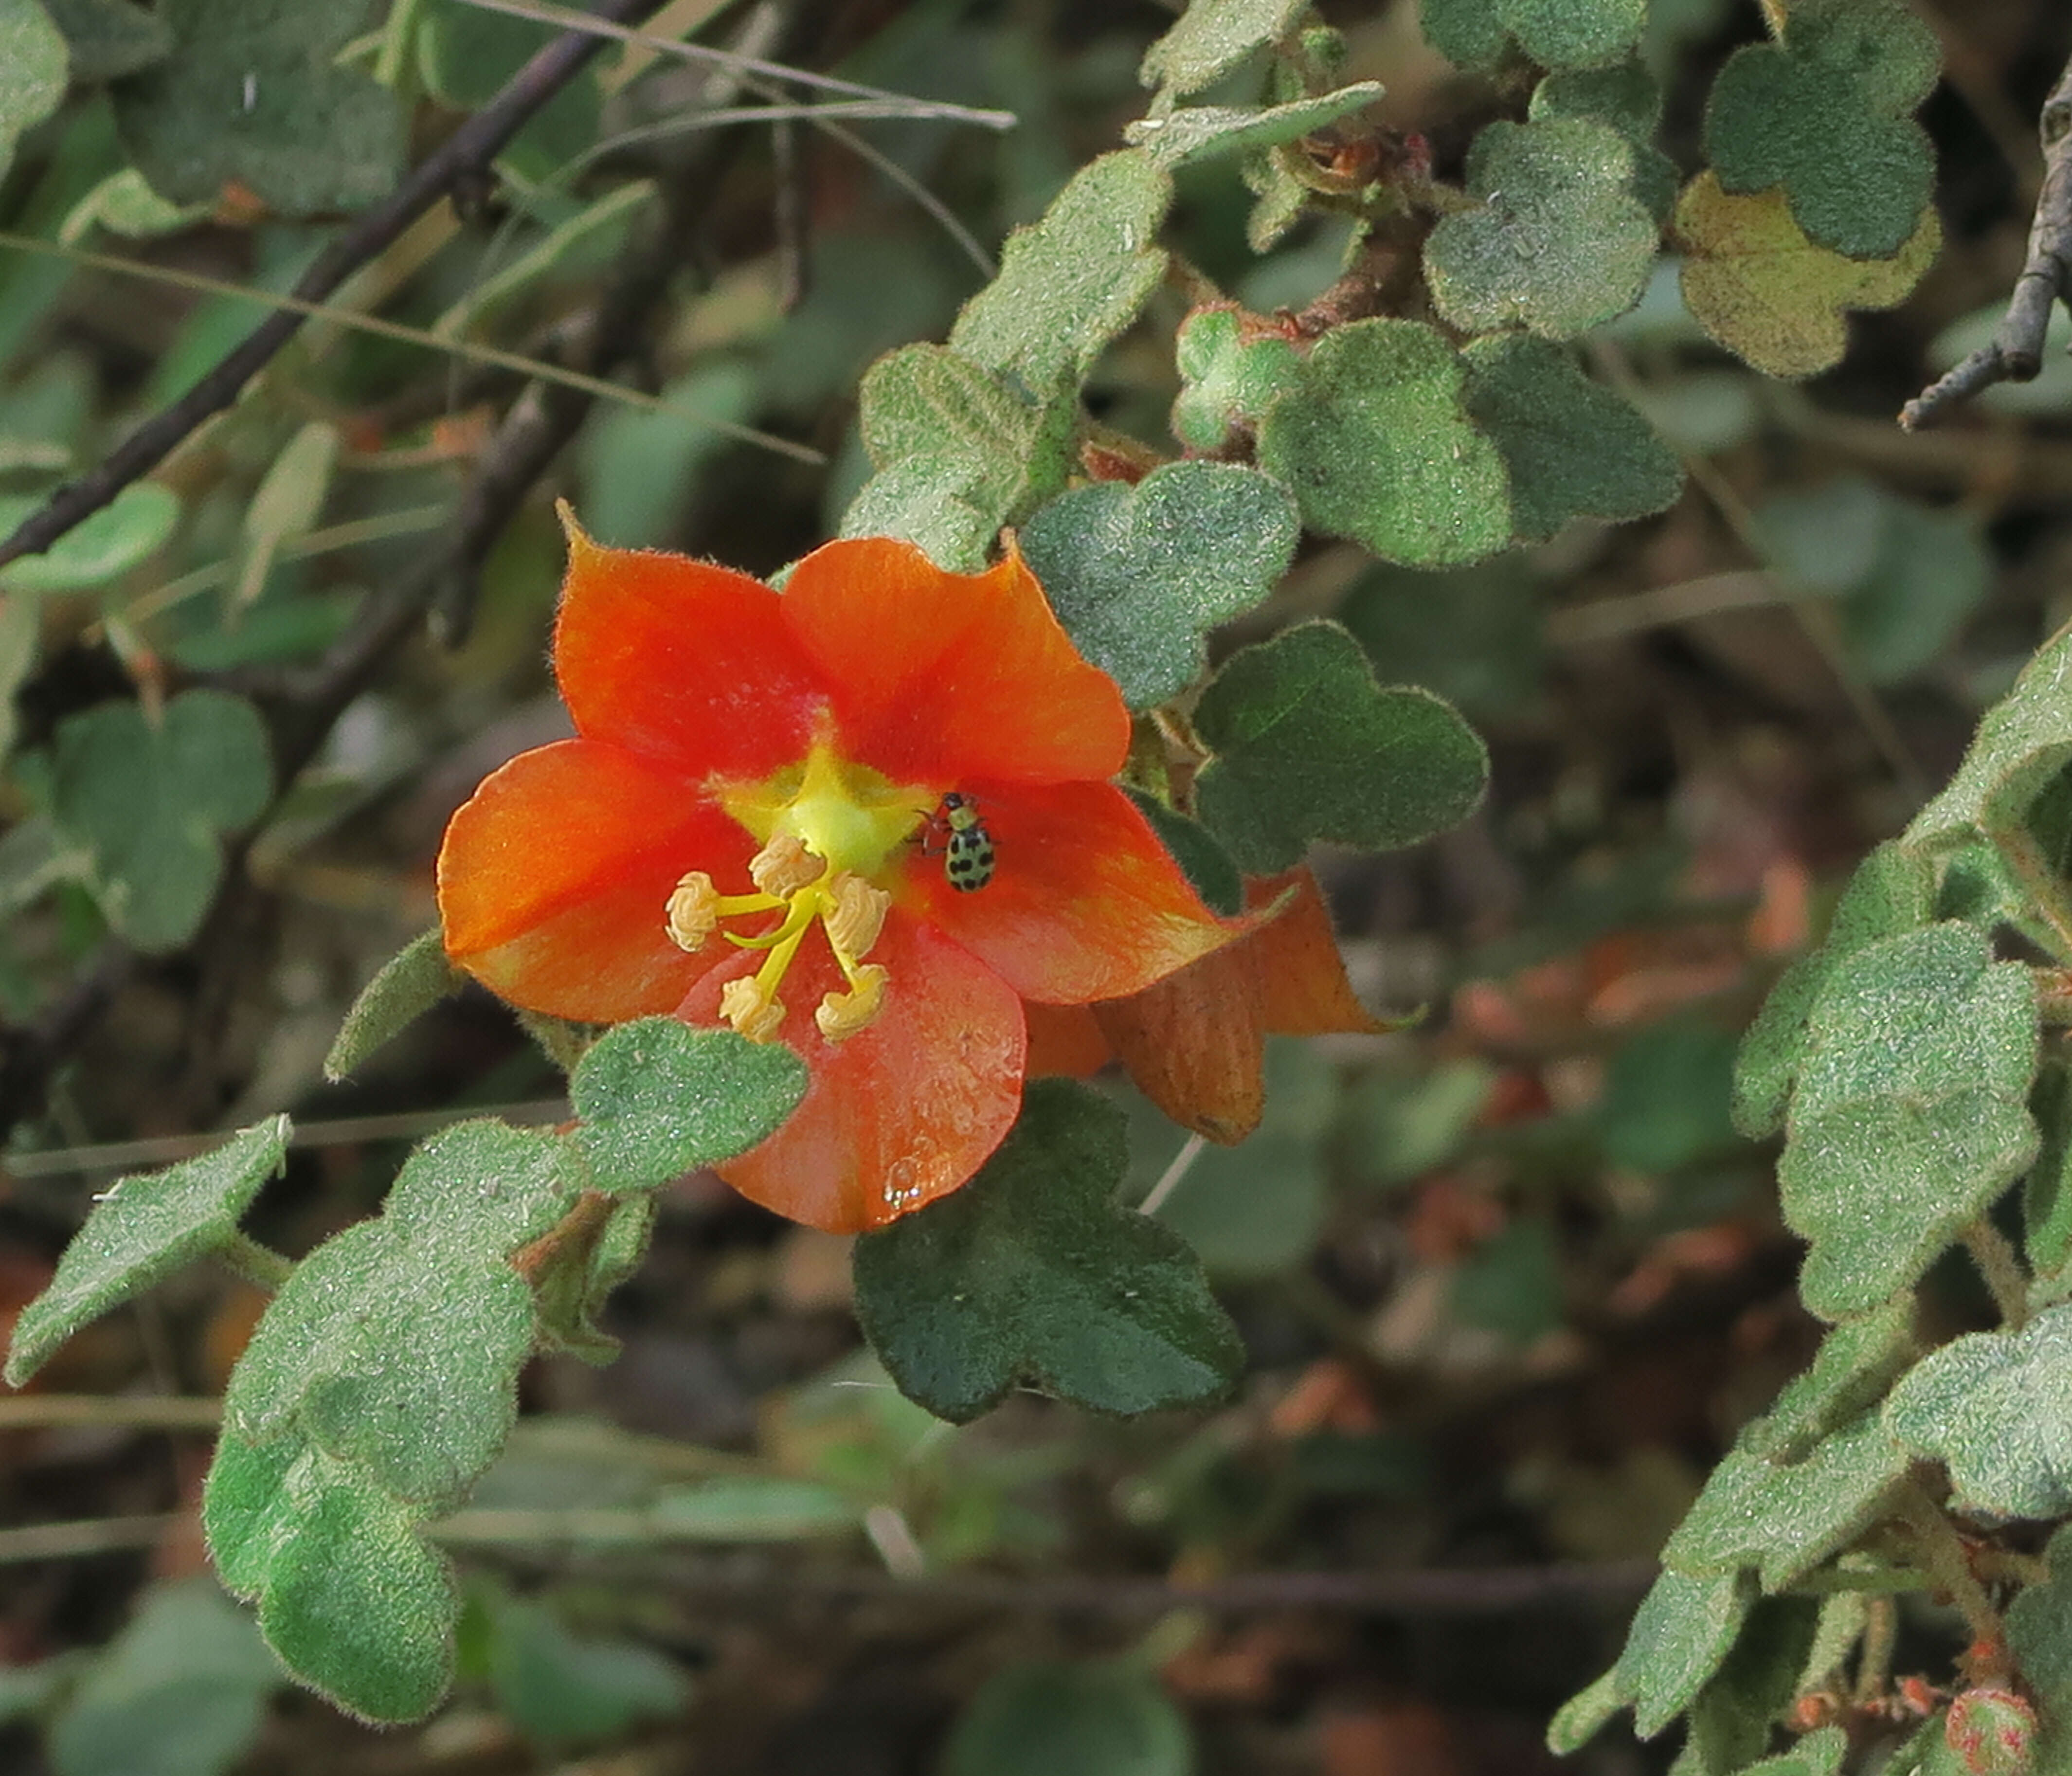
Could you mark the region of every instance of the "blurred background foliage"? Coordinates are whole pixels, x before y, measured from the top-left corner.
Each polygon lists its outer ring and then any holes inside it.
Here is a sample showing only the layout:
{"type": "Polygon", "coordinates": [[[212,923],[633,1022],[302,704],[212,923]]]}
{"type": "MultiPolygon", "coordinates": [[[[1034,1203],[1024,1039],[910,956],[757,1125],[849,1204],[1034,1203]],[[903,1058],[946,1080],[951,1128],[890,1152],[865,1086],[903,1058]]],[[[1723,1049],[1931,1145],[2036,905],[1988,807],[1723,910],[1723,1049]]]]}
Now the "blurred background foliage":
{"type": "MultiPolygon", "coordinates": [[[[1840,879],[1948,773],[1977,715],[2071,608],[2072,385],[2061,360],[1942,430],[1902,436],[1891,414],[1989,329],[2020,262],[2037,170],[2033,117],[2072,39],[2061,8],[2008,0],[1986,10],[1929,5],[1947,74],[1922,115],[1938,146],[1943,256],[1903,308],[1856,318],[1844,364],[1806,385],[1769,382],[1705,342],[1666,277],[1586,347],[1700,471],[1675,508],[1636,527],[1572,524],[1545,545],[1456,573],[1417,574],[1318,545],[1224,648],[1297,614],[1337,614],[1392,681],[1455,698],[1491,743],[1494,791],[1468,827],[1400,857],[1319,857],[1356,985],[1376,1008],[1426,1010],[1406,1034],[1277,1046],[1266,1124],[1241,1148],[1204,1150],[1134,1100],[1132,1199],[1147,1198],[1199,1249],[1251,1349],[1243,1396],[1214,1415],[1111,1424],[1030,1396],[955,1431],[900,1400],[860,1352],[841,1242],[775,1222],[707,1179],[666,1201],[651,1260],[612,1301],[616,1365],[536,1364],[513,1450],[446,1535],[471,1573],[461,1700],[424,1729],[376,1736],[292,1693],[208,1580],[191,1519],[209,1426],[159,1400],[216,1394],[260,1304],[249,1289],[193,1274],[76,1340],[0,1424],[0,1764],[79,1776],[151,1772],[574,1769],[728,1773],[1478,1773],[1553,1768],[1539,1740],[1550,1709],[1608,1661],[1655,1552],[1728,1439],[1811,1350],[1765,1153],[1733,1138],[1726,1110],[1735,1036],[1778,972],[1816,935],[1840,879]]],[[[1137,64],[1170,17],[1151,0],[845,0],[795,6],[678,0],[666,21],[843,78],[1017,120],[853,119],[851,141],[763,121],[705,126],[700,109],[760,102],[703,71],[617,54],[519,138],[474,213],[422,222],[348,291],[415,337],[313,322],[247,399],[57,554],[0,570],[2,1087],[49,1075],[0,1164],[0,1317],[35,1294],[93,1190],[207,1130],[292,1108],[300,1143],[254,1231],[294,1252],[375,1208],[408,1141],[469,1106],[557,1112],[558,1076],[484,997],[442,1007],[342,1087],[320,1084],[321,1059],[359,986],[433,919],[430,863],[444,820],[488,768],[563,730],[544,663],[565,494],[603,541],[676,547],[769,574],[824,537],[868,470],[853,421],[857,380],[880,352],[944,333],[993,251],[1141,110],[1137,64]],[[105,965],[109,903],[84,886],[78,846],[123,812],[68,804],[60,723],[136,683],[162,695],[195,681],[284,697],[448,526],[471,464],[527,379],[502,353],[574,362],[590,314],[660,216],[677,235],[663,325],[620,346],[644,404],[598,400],[442,615],[456,647],[418,639],[302,744],[312,762],[249,842],[194,943],[105,965]]],[[[0,196],[0,528],[188,384],[266,312],[229,286],[282,290],[327,237],[325,225],[168,204],[128,172],[114,108],[87,89],[24,135],[0,196]]],[[[1526,89],[1457,74],[1422,43],[1413,3],[1330,0],[1355,77],[1383,81],[1389,126],[1428,136],[1440,177],[1526,89]]],[[[1183,171],[1177,247],[1249,306],[1301,306],[1337,276],[1343,232],[1318,222],[1261,259],[1244,245],[1250,194],[1218,165],[1183,171]]],[[[437,0],[423,6],[411,149],[422,153],[545,35],[437,0]]],[[[1711,76],[1761,21],[1731,0],[1655,0],[1647,54],[1667,92],[1664,146],[1689,168],[1711,76]]],[[[1168,450],[1175,290],[1110,353],[1093,391],[1100,420],[1168,450]]],[[[200,845],[201,916],[240,741],[210,727],[203,768],[139,762],[200,845]]],[[[1608,1775],[1667,1763],[1611,1733],[1574,1764],[1608,1775]]],[[[152,878],[128,901],[181,931],[181,884],[152,878]]],[[[1954,1269],[1938,1299],[1952,1325],[1977,1307],[1954,1269]]]]}

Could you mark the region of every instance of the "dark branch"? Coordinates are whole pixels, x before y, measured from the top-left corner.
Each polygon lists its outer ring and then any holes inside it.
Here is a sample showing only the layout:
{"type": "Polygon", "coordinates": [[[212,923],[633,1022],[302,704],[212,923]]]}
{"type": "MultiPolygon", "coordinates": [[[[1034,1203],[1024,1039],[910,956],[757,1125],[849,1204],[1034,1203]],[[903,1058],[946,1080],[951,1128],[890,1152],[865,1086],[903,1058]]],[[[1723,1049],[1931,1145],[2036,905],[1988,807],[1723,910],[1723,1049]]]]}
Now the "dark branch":
{"type": "MultiPolygon", "coordinates": [[[[302,302],[321,302],[400,237],[410,224],[446,195],[478,187],[495,154],[603,46],[605,39],[572,31],[549,42],[524,66],[491,103],[463,123],[441,147],[411,171],[387,199],[359,218],[330,243],[294,287],[292,295],[302,302]]],[[[302,324],[304,315],[282,309],[269,316],[185,394],[142,424],[89,473],[60,487],[0,545],[0,565],[43,551],[152,469],[208,418],[233,405],[250,379],[278,353],[302,324]]],[[[623,23],[653,10],[658,0],[603,0],[598,15],[623,23]]]]}
{"type": "Polygon", "coordinates": [[[2072,299],[2072,62],[2068,62],[2040,112],[2040,130],[2045,158],[2045,174],[2033,219],[2026,259],[2003,318],[1989,344],[1973,352],[1903,408],[1899,421],[1906,430],[1917,430],[1941,410],[2000,381],[2030,381],[2041,370],[2050,315],[2056,302],[2072,299]]]}

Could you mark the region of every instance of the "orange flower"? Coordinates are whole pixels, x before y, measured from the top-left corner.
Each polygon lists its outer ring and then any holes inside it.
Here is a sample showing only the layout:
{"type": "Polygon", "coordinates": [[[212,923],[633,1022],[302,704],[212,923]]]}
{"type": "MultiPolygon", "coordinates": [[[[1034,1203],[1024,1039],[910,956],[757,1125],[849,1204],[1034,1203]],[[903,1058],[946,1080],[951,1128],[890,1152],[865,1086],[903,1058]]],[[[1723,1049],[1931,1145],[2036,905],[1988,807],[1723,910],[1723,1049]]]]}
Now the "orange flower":
{"type": "Polygon", "coordinates": [[[668,553],[612,550],[586,537],[567,517],[571,554],[555,635],[554,668],[579,737],[521,754],[488,777],[448,826],[438,869],[446,948],[454,962],[516,1006],[576,1021],[610,1022],[661,1012],[792,1046],[812,1069],[807,1096],[779,1132],[720,1171],[742,1193],[798,1221],[837,1232],[877,1227],[963,1184],[1001,1141],[1018,1112],[1027,1042],[1023,1004],[1075,1005],[1135,993],[1242,930],[1207,909],[1112,776],[1124,760],[1131,722],[1114,683],[1077,656],[1018,554],[974,577],[943,573],[910,544],[882,538],[831,543],[799,563],[782,594],[745,575],[668,553]],[[976,889],[952,883],[946,863],[965,871],[986,840],[996,867],[976,889]]]}
{"type": "Polygon", "coordinates": [[[1237,940],[1126,997],[1090,1005],[1031,1008],[1029,1072],[1084,1075],[1118,1059],[1144,1094],[1174,1121],[1219,1144],[1235,1144],[1253,1133],[1264,1112],[1264,1036],[1374,1032],[1401,1027],[1369,1014],[1351,991],[1318,885],[1307,868],[1247,883],[1247,909],[1264,921],[1237,940]]]}

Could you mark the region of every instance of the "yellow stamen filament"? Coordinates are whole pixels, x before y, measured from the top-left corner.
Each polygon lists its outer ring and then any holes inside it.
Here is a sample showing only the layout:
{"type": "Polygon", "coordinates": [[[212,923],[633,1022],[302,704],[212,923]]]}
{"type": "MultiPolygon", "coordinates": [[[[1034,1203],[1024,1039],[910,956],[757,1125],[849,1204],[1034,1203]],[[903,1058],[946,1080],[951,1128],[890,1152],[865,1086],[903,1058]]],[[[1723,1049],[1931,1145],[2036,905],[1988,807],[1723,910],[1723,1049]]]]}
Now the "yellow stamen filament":
{"type": "Polygon", "coordinates": [[[757,892],[732,896],[718,894],[709,874],[685,875],[668,903],[668,935],[682,949],[696,952],[728,920],[740,915],[781,911],[781,917],[754,935],[722,931],[730,945],[765,953],[755,972],[727,982],[721,993],[720,1015],[742,1036],[758,1042],[777,1039],[787,1016],[778,989],[813,925],[821,926],[846,988],[824,993],[814,1020],[824,1040],[838,1042],[865,1028],[880,1015],[889,991],[889,970],[863,960],[880,939],[894,898],[873,878],[890,871],[939,796],[931,787],[895,785],[866,767],[844,763],[833,750],[830,730],[815,740],[805,759],[758,783],[726,787],[721,799],[729,814],[763,843],[747,868],[757,892]]]}
{"type": "Polygon", "coordinates": [[[814,1019],[823,1036],[834,1043],[857,1033],[874,1020],[882,1009],[889,978],[888,971],[880,964],[864,963],[847,972],[853,985],[848,993],[828,993],[816,1009],[814,1019]]]}

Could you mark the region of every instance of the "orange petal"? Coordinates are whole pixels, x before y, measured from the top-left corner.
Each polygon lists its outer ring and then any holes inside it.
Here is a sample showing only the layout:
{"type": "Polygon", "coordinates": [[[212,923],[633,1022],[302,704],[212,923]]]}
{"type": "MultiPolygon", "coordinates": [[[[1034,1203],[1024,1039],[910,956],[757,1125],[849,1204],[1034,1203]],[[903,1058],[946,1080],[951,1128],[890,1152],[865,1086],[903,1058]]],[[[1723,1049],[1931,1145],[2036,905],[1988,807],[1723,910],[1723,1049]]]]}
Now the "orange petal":
{"type": "MultiPolygon", "coordinates": [[[[822,995],[843,985],[824,942],[810,936],[779,990],[786,1010],[781,1038],[808,1060],[812,1078],[800,1106],[775,1136],[717,1170],[738,1191],[786,1217],[830,1232],[852,1233],[881,1226],[964,1184],[1004,1138],[1018,1111],[1026,1048],[1021,1004],[1009,987],[979,960],[896,911],[870,956],[890,970],[884,1008],[874,1022],[837,1044],[826,1042],[812,1020],[822,995]]],[[[758,966],[760,956],[745,954],[715,968],[693,987],[676,1013],[695,1024],[716,1024],[721,986],[758,966]]]]}
{"type": "Polygon", "coordinates": [[[1247,928],[1242,923],[1221,920],[1203,904],[1139,812],[1121,791],[1106,783],[1071,783],[1043,786],[978,783],[970,792],[994,844],[997,869],[987,886],[965,893],[951,888],[937,860],[916,856],[906,869],[902,892],[926,919],[980,956],[1026,999],[1054,1004],[1078,1004],[1132,993],[1226,943],[1247,928]]]}
{"type": "Polygon", "coordinates": [[[1079,657],[1050,609],[1040,586],[1015,553],[979,576],[946,574],[909,542],[876,538],[832,542],[808,557],[795,569],[783,598],[786,621],[804,651],[833,684],[845,750],[898,780],[956,787],[972,778],[1033,783],[1108,779],[1122,766],[1130,738],[1130,719],[1113,680],[1079,657]]]}
{"type": "Polygon", "coordinates": [[[1049,1005],[1026,1001],[1023,1010],[1027,1030],[1027,1052],[1025,1071],[1029,1077],[1062,1076],[1083,1078],[1092,1075],[1115,1057],[1089,1005],[1049,1005]]]}
{"type": "Polygon", "coordinates": [[[667,937],[664,908],[678,878],[692,868],[743,880],[753,840],[679,773],[615,747],[576,738],[520,754],[488,777],[450,822],[438,859],[438,899],[446,949],[455,964],[520,1008],[578,1021],[607,1022],[672,1010],[699,972],[712,964],[680,951],[667,937]]]}
{"type": "Polygon", "coordinates": [[[610,549],[596,543],[569,524],[569,564],[556,627],[553,656],[559,686],[581,734],[682,764],[697,775],[754,779],[803,756],[828,698],[826,687],[782,621],[779,594],[744,574],[676,554],[610,549]]]}
{"type": "Polygon", "coordinates": [[[1254,935],[1202,958],[1136,994],[1091,1007],[1100,1031],[1143,1093],[1174,1122],[1220,1144],[1231,1145],[1244,1140],[1258,1125],[1264,1108],[1264,995],[1254,935]]]}
{"type": "Polygon", "coordinates": [[[1245,940],[1245,947],[1256,957],[1263,989],[1264,1028],[1276,1034],[1305,1035],[1347,1032],[1377,1034],[1400,1026],[1370,1013],[1351,990],[1326,906],[1315,878],[1307,867],[1248,883],[1248,906],[1268,908],[1293,889],[1293,896],[1283,910],[1245,940]]]}

